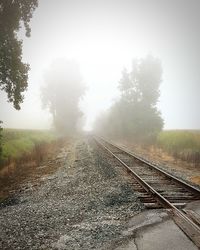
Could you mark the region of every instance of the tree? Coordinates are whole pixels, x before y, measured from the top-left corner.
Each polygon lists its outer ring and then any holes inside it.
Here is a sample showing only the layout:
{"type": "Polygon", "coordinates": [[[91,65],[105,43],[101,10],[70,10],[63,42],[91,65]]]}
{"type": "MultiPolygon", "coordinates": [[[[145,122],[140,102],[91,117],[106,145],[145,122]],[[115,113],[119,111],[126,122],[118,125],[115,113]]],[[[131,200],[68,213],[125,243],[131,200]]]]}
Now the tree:
{"type": "MultiPolygon", "coordinates": [[[[23,97],[22,93],[27,89],[28,81],[28,75],[29,65],[22,62],[22,41],[17,38],[17,33],[21,27],[22,22],[23,23],[26,31],[26,36],[29,37],[31,30],[29,26],[29,23],[33,13],[38,4],[38,0],[0,0],[0,90],[5,91],[9,102],[13,103],[14,108],[18,110],[20,109],[20,105],[23,101],[23,97]]],[[[0,157],[1,155],[2,147],[1,143],[2,139],[2,129],[0,125],[0,157]]],[[[0,120],[0,124],[2,123],[0,120]]]]}
{"type": "Polygon", "coordinates": [[[137,59],[133,61],[132,68],[129,73],[126,68],[122,72],[122,76],[119,82],[119,88],[121,95],[119,99],[114,103],[110,109],[109,114],[106,118],[100,118],[105,122],[101,127],[101,131],[107,131],[109,135],[114,137],[131,138],[135,141],[152,141],[156,136],[158,132],[162,129],[163,125],[163,121],[158,110],[156,106],[160,95],[159,88],[161,82],[162,70],[161,64],[159,60],[150,55],[140,60],[137,59]]]}
{"type": "Polygon", "coordinates": [[[0,5],[0,90],[6,91],[9,102],[13,103],[15,109],[20,109],[20,104],[23,100],[23,96],[22,93],[26,90],[28,83],[28,75],[29,65],[22,62],[22,41],[17,38],[17,33],[21,27],[22,22],[23,23],[26,31],[26,36],[29,37],[31,31],[29,25],[30,20],[34,11],[38,4],[38,0],[1,0],[0,5]]]}
{"type": "Polygon", "coordinates": [[[77,63],[73,61],[61,60],[56,60],[52,65],[46,75],[45,84],[42,90],[42,94],[44,107],[48,108],[53,117],[54,126],[59,133],[66,134],[72,134],[76,132],[78,128],[78,123],[82,117],[82,113],[79,108],[79,103],[80,99],[84,93],[85,88],[84,87],[81,76],[79,67],[77,63]]]}
{"type": "Polygon", "coordinates": [[[163,125],[163,121],[161,117],[159,112],[156,107],[160,93],[159,88],[161,82],[162,70],[160,61],[156,58],[150,55],[145,58],[140,60],[135,60],[133,63],[131,72],[128,75],[129,77],[122,75],[119,85],[122,93],[121,100],[120,100],[122,104],[127,111],[126,113],[127,115],[126,120],[129,125],[127,129],[128,134],[132,134],[135,138],[140,137],[148,138],[149,137],[153,137],[161,130],[163,125]]]}
{"type": "Polygon", "coordinates": [[[1,162],[2,148],[2,142],[1,144],[2,138],[2,130],[3,130],[1,126],[2,121],[0,121],[0,160],[1,162]]]}

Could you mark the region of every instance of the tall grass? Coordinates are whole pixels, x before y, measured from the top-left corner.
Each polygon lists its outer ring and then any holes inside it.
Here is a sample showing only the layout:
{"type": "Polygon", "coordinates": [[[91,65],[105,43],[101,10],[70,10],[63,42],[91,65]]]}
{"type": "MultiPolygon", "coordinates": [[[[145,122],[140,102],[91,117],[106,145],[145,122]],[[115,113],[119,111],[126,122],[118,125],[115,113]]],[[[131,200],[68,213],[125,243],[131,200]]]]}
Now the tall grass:
{"type": "Polygon", "coordinates": [[[15,160],[28,155],[29,154],[31,154],[33,150],[38,150],[39,146],[45,143],[49,143],[54,140],[56,139],[56,135],[53,133],[49,131],[36,130],[32,130],[10,129],[4,129],[2,133],[2,153],[0,161],[0,166],[4,165],[15,159],[15,160]]]}
{"type": "Polygon", "coordinates": [[[159,134],[157,140],[158,145],[176,158],[179,158],[183,160],[197,164],[200,163],[200,131],[196,130],[173,130],[169,131],[164,131],[159,134]]]}

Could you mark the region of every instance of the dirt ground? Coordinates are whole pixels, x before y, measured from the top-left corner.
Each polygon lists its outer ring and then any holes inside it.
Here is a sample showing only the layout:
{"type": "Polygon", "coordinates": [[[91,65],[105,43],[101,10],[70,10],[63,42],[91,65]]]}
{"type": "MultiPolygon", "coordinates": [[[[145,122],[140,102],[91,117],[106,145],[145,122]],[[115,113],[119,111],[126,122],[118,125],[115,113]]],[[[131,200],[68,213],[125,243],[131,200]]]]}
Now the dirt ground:
{"type": "Polygon", "coordinates": [[[85,138],[81,138],[65,145],[53,156],[33,169],[29,175],[25,178],[21,178],[17,184],[6,189],[11,195],[0,203],[0,249],[10,250],[15,249],[64,249],[68,250],[73,249],[114,249],[122,244],[132,236],[123,234],[126,225],[130,218],[144,210],[144,206],[140,202],[134,192],[132,186],[132,182],[126,174],[121,175],[121,167],[114,163],[112,158],[106,157],[106,153],[98,149],[96,143],[85,138]]]}

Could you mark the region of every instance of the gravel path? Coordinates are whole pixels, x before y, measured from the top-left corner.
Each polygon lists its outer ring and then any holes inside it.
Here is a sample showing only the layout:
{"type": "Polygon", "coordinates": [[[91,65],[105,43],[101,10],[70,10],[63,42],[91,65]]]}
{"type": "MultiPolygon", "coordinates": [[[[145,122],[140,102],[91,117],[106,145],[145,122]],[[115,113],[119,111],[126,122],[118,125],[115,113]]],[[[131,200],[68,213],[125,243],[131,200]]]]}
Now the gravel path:
{"type": "Polygon", "coordinates": [[[51,160],[51,164],[61,164],[54,174],[42,177],[40,185],[32,186],[30,182],[23,186],[23,191],[17,194],[5,203],[0,205],[0,249],[59,249],[113,249],[125,240],[122,234],[128,219],[142,210],[143,206],[137,199],[131,186],[131,182],[128,177],[120,175],[120,169],[115,162],[116,168],[111,167],[113,159],[105,158],[106,152],[98,150],[94,142],[88,142],[86,138],[75,142],[70,148],[62,148],[59,155],[54,159],[51,160]]]}

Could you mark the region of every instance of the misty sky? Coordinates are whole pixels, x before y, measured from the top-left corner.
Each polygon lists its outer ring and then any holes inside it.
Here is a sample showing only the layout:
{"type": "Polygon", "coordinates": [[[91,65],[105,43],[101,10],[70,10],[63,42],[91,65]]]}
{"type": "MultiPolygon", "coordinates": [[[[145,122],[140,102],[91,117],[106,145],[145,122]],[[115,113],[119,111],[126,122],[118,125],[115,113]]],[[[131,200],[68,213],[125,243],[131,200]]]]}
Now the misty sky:
{"type": "Polygon", "coordinates": [[[86,123],[85,128],[90,129],[95,118],[101,111],[108,108],[119,94],[117,87],[124,66],[130,68],[132,58],[145,56],[149,53],[161,59],[163,68],[163,78],[159,108],[165,121],[165,129],[190,128],[200,128],[200,114],[199,110],[200,104],[200,26],[200,0],[194,0],[95,0],[39,0],[39,6],[36,10],[31,21],[31,38],[25,38],[22,30],[19,35],[24,39],[23,54],[23,60],[29,63],[31,67],[29,74],[29,85],[21,111],[15,111],[11,104],[7,103],[4,93],[0,93],[0,120],[4,120],[4,127],[25,128],[50,128],[52,123],[49,113],[42,109],[40,98],[41,87],[44,83],[44,75],[54,60],[59,58],[74,59],[79,62],[83,78],[87,88],[86,94],[80,105],[85,115],[86,123]]]}

